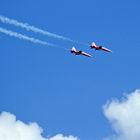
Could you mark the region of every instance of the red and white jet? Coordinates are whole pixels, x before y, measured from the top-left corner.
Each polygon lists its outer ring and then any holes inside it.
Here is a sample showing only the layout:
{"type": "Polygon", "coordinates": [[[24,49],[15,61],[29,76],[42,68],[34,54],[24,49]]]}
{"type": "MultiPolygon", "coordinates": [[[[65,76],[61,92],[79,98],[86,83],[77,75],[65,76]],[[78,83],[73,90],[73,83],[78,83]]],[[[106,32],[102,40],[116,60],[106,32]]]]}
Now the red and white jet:
{"type": "Polygon", "coordinates": [[[91,55],[82,51],[76,50],[75,46],[74,48],[73,46],[71,50],[70,51],[70,52],[75,54],[76,55],[83,55],[89,57],[93,57],[91,55]]]}
{"type": "Polygon", "coordinates": [[[96,50],[102,50],[108,52],[113,52],[111,50],[102,46],[98,46],[93,42],[90,47],[93,49],[94,48],[96,50]]]}

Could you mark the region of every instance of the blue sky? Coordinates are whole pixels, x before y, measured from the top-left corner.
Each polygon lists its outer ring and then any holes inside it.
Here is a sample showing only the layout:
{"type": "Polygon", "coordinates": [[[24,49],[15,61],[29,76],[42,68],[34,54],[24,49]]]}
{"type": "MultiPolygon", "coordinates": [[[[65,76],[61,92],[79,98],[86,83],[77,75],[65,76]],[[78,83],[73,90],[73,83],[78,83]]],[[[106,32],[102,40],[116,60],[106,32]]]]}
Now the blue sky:
{"type": "Polygon", "coordinates": [[[68,51],[40,45],[10,37],[4,34],[0,33],[0,62],[1,66],[0,71],[0,111],[7,111],[15,114],[17,118],[25,122],[37,121],[44,130],[44,135],[46,136],[61,133],[67,135],[71,134],[78,137],[82,140],[100,140],[112,133],[111,127],[103,113],[102,106],[110,99],[114,97],[119,98],[125,93],[139,88],[139,73],[140,69],[139,62],[140,42],[139,38],[140,34],[140,30],[139,26],[140,22],[139,15],[140,11],[139,6],[140,2],[137,0],[121,0],[115,1],[89,0],[77,1],[73,0],[69,1],[61,0],[57,1],[51,0],[42,1],[32,0],[23,0],[25,1],[14,0],[10,1],[6,0],[1,0],[0,9],[0,15],[2,15],[22,22],[26,22],[39,28],[83,42],[90,43],[94,41],[98,44],[103,45],[113,50],[113,53],[96,52],[83,45],[78,44],[52,38],[31,32],[6,24],[0,23],[0,27],[1,27],[56,44],[61,47],[70,49],[74,45],[77,49],[81,49],[93,55],[93,60],[85,57],[76,57],[68,51]]]}

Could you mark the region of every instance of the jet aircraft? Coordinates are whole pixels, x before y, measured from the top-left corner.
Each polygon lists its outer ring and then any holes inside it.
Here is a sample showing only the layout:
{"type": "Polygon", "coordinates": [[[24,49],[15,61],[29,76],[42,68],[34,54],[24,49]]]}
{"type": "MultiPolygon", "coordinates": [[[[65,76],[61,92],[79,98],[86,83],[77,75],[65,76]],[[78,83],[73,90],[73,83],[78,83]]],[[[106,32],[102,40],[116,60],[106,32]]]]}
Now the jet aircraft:
{"type": "Polygon", "coordinates": [[[111,50],[102,46],[98,46],[93,42],[90,47],[93,49],[98,50],[100,50],[108,52],[113,52],[111,50]]]}
{"type": "Polygon", "coordinates": [[[75,54],[76,55],[83,55],[89,57],[93,57],[91,55],[80,50],[81,51],[77,50],[75,49],[77,48],[73,47],[72,48],[70,51],[70,52],[75,54]]]}

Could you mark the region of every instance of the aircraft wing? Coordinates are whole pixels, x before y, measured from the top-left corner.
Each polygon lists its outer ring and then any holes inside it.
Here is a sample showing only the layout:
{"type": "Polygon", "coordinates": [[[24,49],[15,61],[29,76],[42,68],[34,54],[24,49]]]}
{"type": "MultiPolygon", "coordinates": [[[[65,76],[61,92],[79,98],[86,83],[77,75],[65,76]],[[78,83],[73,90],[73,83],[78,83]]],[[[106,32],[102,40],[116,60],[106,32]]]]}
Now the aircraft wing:
{"type": "Polygon", "coordinates": [[[88,57],[92,57],[90,54],[83,52],[81,54],[88,57]]]}
{"type": "Polygon", "coordinates": [[[113,52],[111,50],[104,47],[103,46],[101,50],[108,52],[113,52]]]}

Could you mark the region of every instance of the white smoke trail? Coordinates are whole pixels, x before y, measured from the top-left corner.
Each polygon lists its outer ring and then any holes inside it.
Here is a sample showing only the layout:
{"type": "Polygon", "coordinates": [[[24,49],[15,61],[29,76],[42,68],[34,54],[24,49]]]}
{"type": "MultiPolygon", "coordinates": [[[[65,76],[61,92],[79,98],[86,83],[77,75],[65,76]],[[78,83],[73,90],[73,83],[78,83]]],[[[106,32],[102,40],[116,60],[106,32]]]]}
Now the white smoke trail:
{"type": "Polygon", "coordinates": [[[0,27],[0,32],[6,34],[10,36],[15,37],[20,39],[29,41],[33,43],[37,43],[43,45],[51,46],[52,47],[56,47],[54,44],[48,43],[44,41],[38,39],[32,38],[34,37],[29,37],[25,35],[15,32],[14,32],[10,30],[5,29],[0,27]]]}
{"type": "Polygon", "coordinates": [[[13,19],[11,19],[7,17],[1,16],[0,14],[0,21],[3,23],[10,24],[15,26],[20,27],[27,30],[28,31],[33,31],[35,33],[39,33],[43,35],[48,35],[46,36],[51,37],[59,39],[66,40],[71,42],[80,43],[79,41],[75,41],[69,38],[59,35],[52,33],[36,27],[28,24],[29,23],[23,23],[13,19]]]}

